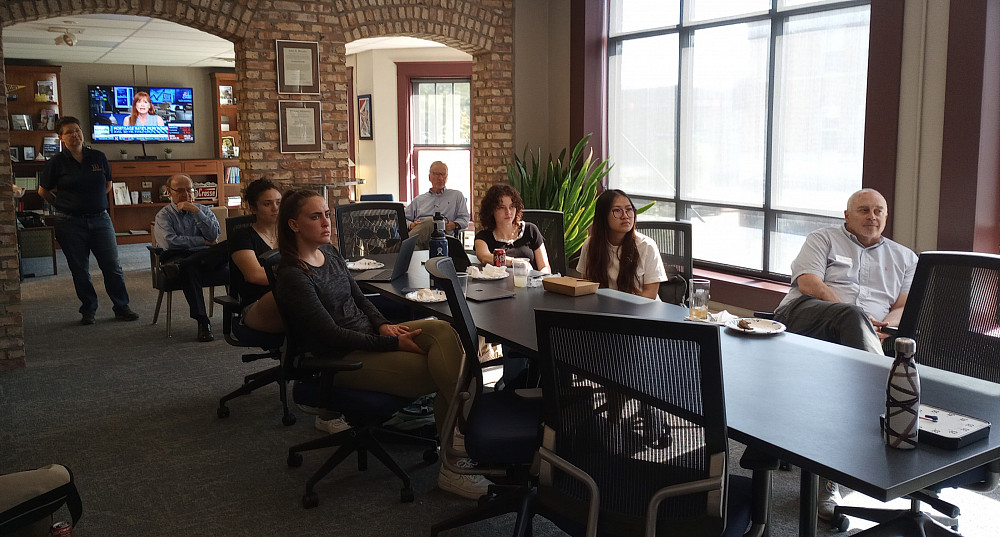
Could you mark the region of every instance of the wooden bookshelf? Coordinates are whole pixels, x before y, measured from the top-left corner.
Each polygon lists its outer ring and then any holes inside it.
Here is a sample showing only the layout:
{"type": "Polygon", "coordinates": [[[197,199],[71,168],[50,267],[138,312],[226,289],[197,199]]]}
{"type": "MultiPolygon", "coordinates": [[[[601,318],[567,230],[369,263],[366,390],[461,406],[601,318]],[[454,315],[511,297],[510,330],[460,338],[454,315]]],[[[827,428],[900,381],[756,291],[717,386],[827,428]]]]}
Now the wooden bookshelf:
{"type": "Polygon", "coordinates": [[[44,110],[54,115],[56,119],[62,115],[60,100],[62,95],[60,80],[61,66],[5,65],[6,85],[23,86],[6,93],[7,99],[8,115],[11,121],[9,134],[10,146],[17,149],[23,163],[23,146],[33,147],[36,155],[41,155],[44,137],[54,137],[58,135],[46,125],[39,125],[44,110]],[[36,101],[36,93],[41,82],[52,89],[49,101],[36,101]],[[15,129],[14,120],[17,115],[28,115],[30,130],[15,129]]]}

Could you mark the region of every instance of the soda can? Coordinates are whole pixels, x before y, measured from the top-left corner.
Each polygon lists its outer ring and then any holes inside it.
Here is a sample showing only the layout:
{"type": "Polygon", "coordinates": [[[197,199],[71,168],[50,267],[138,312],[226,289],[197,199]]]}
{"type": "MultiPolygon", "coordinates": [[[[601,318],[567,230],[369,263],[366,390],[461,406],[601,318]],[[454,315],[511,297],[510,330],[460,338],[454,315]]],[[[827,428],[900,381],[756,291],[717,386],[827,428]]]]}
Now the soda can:
{"type": "Polygon", "coordinates": [[[54,523],[51,527],[50,532],[50,537],[72,537],[73,534],[72,527],[69,523],[64,521],[54,523]]]}
{"type": "Polygon", "coordinates": [[[505,250],[499,248],[494,250],[494,265],[498,267],[505,267],[506,257],[505,250]]]}

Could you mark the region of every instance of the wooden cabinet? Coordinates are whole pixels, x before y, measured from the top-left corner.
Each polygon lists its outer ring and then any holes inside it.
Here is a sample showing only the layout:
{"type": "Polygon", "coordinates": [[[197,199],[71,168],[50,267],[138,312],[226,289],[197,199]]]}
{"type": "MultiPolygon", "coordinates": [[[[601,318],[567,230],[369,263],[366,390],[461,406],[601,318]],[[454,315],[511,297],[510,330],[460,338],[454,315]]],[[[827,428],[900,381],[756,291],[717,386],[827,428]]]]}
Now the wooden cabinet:
{"type": "Polygon", "coordinates": [[[236,75],[232,73],[210,73],[214,95],[213,108],[215,112],[214,125],[217,158],[235,158],[234,147],[240,147],[239,130],[239,119],[237,113],[234,89],[236,80],[236,75]]]}
{"type": "Polygon", "coordinates": [[[190,176],[195,184],[211,183],[210,187],[201,189],[196,202],[207,205],[217,205],[222,192],[219,186],[223,184],[224,160],[156,160],[154,161],[111,161],[113,182],[126,184],[128,192],[139,192],[139,203],[119,204],[115,202],[114,191],[109,196],[110,214],[117,234],[119,244],[150,242],[151,238],[149,234],[157,212],[169,203],[170,199],[165,187],[170,175],[184,173],[190,176]]]}
{"type": "Polygon", "coordinates": [[[39,66],[5,65],[6,85],[15,88],[7,91],[7,104],[10,121],[10,145],[21,162],[25,161],[24,148],[29,147],[36,156],[42,154],[44,138],[58,136],[51,127],[61,114],[60,100],[62,95],[60,83],[61,66],[39,66]]]}

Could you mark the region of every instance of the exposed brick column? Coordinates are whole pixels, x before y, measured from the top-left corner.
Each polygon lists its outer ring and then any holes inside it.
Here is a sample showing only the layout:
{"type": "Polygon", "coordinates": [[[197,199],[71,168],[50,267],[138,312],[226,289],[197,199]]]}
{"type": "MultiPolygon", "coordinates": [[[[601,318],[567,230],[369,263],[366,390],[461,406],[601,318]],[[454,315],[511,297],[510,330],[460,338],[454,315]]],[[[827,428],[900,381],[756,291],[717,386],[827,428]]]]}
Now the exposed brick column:
{"type": "MultiPolygon", "coordinates": [[[[9,125],[6,99],[0,99],[0,370],[25,367],[24,337],[16,239],[15,209],[12,194],[12,173],[9,148],[9,125]]],[[[0,27],[0,66],[3,61],[2,27],[0,27]]],[[[0,88],[5,84],[5,73],[0,70],[0,88]]]]}

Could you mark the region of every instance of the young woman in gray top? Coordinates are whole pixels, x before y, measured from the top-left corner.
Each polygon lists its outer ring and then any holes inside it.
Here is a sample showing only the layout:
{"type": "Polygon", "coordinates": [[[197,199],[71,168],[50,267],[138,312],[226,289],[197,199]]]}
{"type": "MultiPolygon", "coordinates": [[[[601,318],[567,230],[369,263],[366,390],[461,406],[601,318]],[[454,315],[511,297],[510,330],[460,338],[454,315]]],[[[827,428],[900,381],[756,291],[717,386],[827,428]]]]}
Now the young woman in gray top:
{"type": "MultiPolygon", "coordinates": [[[[325,199],[312,189],[286,191],[279,210],[278,241],[282,259],[277,275],[275,295],[288,329],[289,337],[317,356],[329,356],[331,360],[346,357],[363,362],[361,370],[337,373],[333,385],[381,392],[413,398],[437,391],[434,407],[436,424],[440,428],[456,390],[464,353],[457,335],[448,323],[437,320],[421,320],[391,325],[365,296],[348,271],[344,258],[330,242],[331,232],[330,211],[325,199]]],[[[473,499],[485,494],[488,483],[482,476],[459,475],[441,467],[438,482],[442,489],[473,499]]]]}

